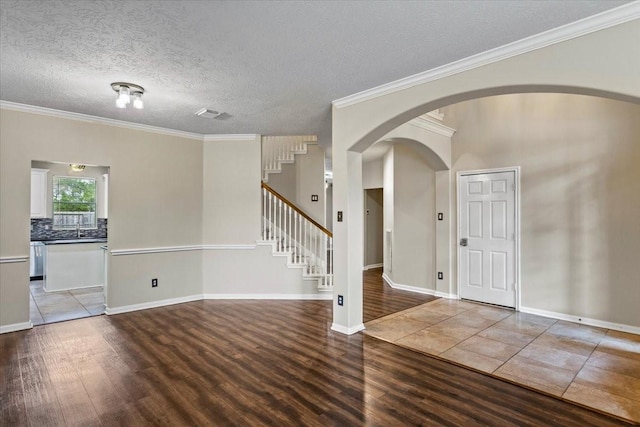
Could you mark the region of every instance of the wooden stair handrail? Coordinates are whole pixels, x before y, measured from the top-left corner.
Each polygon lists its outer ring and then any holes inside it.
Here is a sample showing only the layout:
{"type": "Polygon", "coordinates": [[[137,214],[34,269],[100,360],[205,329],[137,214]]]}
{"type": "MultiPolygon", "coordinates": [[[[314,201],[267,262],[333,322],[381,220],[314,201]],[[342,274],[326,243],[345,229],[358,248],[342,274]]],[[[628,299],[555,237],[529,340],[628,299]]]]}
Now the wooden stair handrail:
{"type": "Polygon", "coordinates": [[[332,238],[333,237],[332,232],[328,230],[310,217],[304,212],[299,208],[287,199],[273,189],[266,183],[262,182],[261,184],[262,188],[266,189],[266,190],[274,195],[281,200],[299,214],[318,228],[324,233],[328,236],[332,238]]]}

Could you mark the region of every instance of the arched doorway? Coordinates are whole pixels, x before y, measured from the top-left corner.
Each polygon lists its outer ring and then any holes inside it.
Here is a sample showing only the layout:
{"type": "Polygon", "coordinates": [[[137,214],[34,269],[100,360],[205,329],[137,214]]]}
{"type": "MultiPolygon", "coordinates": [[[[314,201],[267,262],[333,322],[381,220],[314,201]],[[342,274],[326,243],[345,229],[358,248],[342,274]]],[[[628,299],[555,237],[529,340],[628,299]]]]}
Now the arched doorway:
{"type": "Polygon", "coordinates": [[[362,244],[362,221],[363,203],[361,191],[362,170],[361,153],[373,143],[395,128],[413,118],[432,110],[461,101],[497,94],[544,92],[583,94],[640,103],[640,61],[630,40],[637,36],[639,24],[631,22],[486,65],[454,74],[443,74],[441,78],[428,80],[409,88],[378,95],[357,102],[333,107],[333,146],[334,218],[338,211],[344,219],[342,223],[336,223],[334,228],[335,296],[343,295],[345,306],[334,304],[333,329],[348,334],[362,329],[362,244]],[[594,47],[599,57],[594,61],[594,47]]]}

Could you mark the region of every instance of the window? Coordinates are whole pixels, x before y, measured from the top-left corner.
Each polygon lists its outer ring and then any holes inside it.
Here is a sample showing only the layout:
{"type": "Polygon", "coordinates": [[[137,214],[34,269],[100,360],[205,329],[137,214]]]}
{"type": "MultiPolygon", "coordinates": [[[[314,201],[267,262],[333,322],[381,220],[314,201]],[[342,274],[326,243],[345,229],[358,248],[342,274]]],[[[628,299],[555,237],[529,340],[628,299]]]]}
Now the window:
{"type": "Polygon", "coordinates": [[[73,177],[53,176],[53,227],[56,229],[74,229],[78,226],[83,229],[97,228],[96,207],[96,180],[92,178],[80,177],[73,177]]]}

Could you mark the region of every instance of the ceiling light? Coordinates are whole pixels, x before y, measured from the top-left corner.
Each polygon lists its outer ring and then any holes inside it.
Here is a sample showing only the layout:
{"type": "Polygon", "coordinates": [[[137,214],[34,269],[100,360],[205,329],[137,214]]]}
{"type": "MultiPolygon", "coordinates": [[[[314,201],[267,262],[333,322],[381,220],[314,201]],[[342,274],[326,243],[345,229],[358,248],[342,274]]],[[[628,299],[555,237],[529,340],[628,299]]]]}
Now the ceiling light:
{"type": "Polygon", "coordinates": [[[205,108],[202,108],[195,113],[195,115],[206,118],[210,118],[212,119],[221,116],[223,113],[205,108]]]}
{"type": "Polygon", "coordinates": [[[137,109],[142,109],[144,108],[144,104],[142,98],[141,99],[142,93],[140,92],[136,91],[132,93],[133,101],[133,107],[137,109]]]}
{"type": "Polygon", "coordinates": [[[84,170],[86,167],[85,165],[77,164],[70,164],[71,170],[76,172],[80,172],[84,170]]]}
{"type": "Polygon", "coordinates": [[[120,82],[116,82],[111,84],[112,89],[117,92],[116,107],[121,108],[126,108],[127,105],[131,103],[131,99],[133,96],[133,107],[137,109],[142,109],[144,106],[142,99],[142,94],[144,94],[144,88],[138,85],[130,83],[120,82]]]}

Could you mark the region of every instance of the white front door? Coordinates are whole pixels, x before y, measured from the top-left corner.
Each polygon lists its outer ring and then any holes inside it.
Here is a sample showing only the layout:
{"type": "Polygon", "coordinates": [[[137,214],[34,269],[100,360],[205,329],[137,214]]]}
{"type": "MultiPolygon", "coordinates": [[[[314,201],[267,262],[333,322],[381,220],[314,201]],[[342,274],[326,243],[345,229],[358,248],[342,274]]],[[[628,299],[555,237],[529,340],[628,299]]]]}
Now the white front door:
{"type": "Polygon", "coordinates": [[[460,223],[459,238],[459,275],[460,297],[467,299],[510,307],[515,307],[516,299],[515,286],[516,280],[515,268],[516,264],[515,223],[515,171],[462,175],[459,179],[459,219],[460,223]]]}

